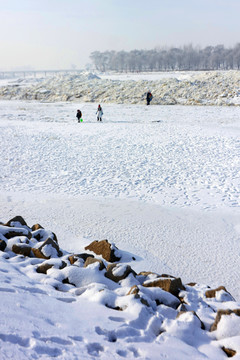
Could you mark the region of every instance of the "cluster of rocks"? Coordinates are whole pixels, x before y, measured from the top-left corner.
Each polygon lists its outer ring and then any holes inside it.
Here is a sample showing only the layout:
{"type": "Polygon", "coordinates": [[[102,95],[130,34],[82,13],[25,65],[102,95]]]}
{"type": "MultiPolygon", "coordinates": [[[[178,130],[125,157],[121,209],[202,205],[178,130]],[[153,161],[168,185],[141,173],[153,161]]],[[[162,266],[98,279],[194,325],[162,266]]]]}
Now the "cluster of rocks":
{"type": "Polygon", "coordinates": [[[231,71],[219,72],[214,71],[193,75],[187,79],[167,78],[156,81],[141,80],[137,81],[132,80],[124,81],[105,79],[101,79],[95,76],[74,75],[60,75],[45,79],[35,84],[30,84],[26,83],[24,87],[22,83],[16,84],[0,86],[0,98],[9,99],[46,101],[52,102],[59,101],[95,102],[116,103],[121,104],[125,103],[140,104],[145,103],[146,92],[150,89],[154,96],[152,104],[165,105],[173,105],[177,104],[190,105],[240,105],[240,77],[238,71],[231,71]]]}
{"type": "MultiPolygon", "coordinates": [[[[36,273],[54,277],[58,280],[54,285],[55,289],[62,291],[70,291],[80,296],[92,286],[93,281],[91,277],[89,281],[82,281],[85,274],[87,279],[87,269],[93,269],[98,276],[94,280],[94,291],[100,292],[105,306],[118,311],[125,311],[130,301],[118,301],[119,295],[125,299],[129,297],[136,303],[152,312],[159,310],[159,307],[170,308],[176,312],[176,320],[188,316],[193,317],[201,330],[211,332],[217,330],[222,317],[232,315],[240,317],[240,308],[232,308],[235,301],[223,285],[213,290],[206,286],[203,292],[196,283],[183,284],[181,279],[167,274],[161,274],[145,271],[136,273],[130,265],[122,262],[122,253],[115,245],[108,242],[108,240],[94,241],[84,248],[86,252],[78,254],[68,253],[60,248],[55,234],[38,224],[29,227],[21,216],[17,216],[5,223],[0,223],[0,251],[6,253],[6,259],[16,256],[40,259],[34,265],[36,273]],[[117,288],[118,296],[109,297],[109,289],[114,292],[117,288]],[[202,309],[208,309],[208,316],[204,315],[204,319],[201,319],[202,309]],[[231,303],[231,308],[226,307],[227,302],[231,303]],[[108,290],[108,295],[104,297],[105,290],[108,290]],[[198,293],[197,307],[195,300],[198,293]]],[[[230,358],[236,354],[236,350],[222,345],[222,349],[230,358]]],[[[163,322],[156,335],[168,331],[163,322]]],[[[135,261],[134,256],[130,260],[135,261]]]]}

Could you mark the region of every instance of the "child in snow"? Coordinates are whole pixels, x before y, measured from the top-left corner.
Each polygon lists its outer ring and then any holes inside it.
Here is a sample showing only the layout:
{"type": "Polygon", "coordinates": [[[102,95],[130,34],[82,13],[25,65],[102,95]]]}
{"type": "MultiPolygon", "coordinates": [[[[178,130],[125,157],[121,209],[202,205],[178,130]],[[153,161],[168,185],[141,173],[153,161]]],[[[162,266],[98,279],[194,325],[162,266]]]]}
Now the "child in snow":
{"type": "Polygon", "coordinates": [[[147,105],[150,105],[150,103],[153,97],[150,91],[147,93],[146,102],[147,100],[147,105]]]}
{"type": "Polygon", "coordinates": [[[99,103],[98,108],[96,113],[97,115],[97,121],[102,121],[103,112],[102,109],[101,105],[99,103]]]}
{"type": "Polygon", "coordinates": [[[82,117],[82,113],[78,108],[76,116],[78,120],[79,123],[82,117]]]}

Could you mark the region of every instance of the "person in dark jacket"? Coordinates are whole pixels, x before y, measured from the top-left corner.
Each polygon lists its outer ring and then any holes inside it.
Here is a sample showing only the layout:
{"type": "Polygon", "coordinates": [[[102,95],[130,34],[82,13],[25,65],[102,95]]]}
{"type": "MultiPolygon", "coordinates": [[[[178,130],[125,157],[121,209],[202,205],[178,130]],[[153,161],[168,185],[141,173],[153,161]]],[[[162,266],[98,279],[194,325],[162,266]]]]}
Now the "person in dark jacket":
{"type": "Polygon", "coordinates": [[[147,100],[147,105],[150,105],[150,103],[153,97],[150,91],[147,93],[146,102],[147,100]]]}
{"type": "Polygon", "coordinates": [[[78,120],[78,122],[82,121],[81,117],[82,119],[82,113],[78,108],[76,116],[78,120]]]}

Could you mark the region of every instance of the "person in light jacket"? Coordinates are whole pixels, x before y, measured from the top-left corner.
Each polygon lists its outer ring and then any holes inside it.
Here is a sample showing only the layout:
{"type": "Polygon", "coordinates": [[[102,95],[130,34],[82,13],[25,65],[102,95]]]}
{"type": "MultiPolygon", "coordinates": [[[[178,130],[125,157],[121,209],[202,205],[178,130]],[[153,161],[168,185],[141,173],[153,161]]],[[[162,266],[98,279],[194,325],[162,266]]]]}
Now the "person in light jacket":
{"type": "Polygon", "coordinates": [[[101,106],[99,103],[98,108],[96,113],[97,115],[97,121],[102,121],[103,111],[101,106]]]}

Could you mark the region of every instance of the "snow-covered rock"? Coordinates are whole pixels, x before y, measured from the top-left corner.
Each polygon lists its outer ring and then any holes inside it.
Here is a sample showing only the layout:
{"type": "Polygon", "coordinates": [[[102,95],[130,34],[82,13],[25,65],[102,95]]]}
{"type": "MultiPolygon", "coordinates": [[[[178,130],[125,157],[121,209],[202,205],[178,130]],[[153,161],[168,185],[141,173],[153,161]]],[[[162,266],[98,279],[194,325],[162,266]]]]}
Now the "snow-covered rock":
{"type": "MultiPolygon", "coordinates": [[[[106,358],[99,353],[111,346],[112,358],[126,357],[131,348],[136,358],[155,360],[160,359],[159,354],[175,359],[224,359],[226,354],[230,356],[239,356],[240,322],[240,305],[231,298],[219,297],[219,291],[230,295],[224,287],[210,289],[206,286],[197,284],[183,285],[180,278],[144,271],[136,274],[127,263],[109,263],[105,259],[106,268],[101,258],[90,256],[86,253],[75,255],[60,251],[56,242],[50,238],[40,243],[33,237],[33,243],[40,244],[41,256],[36,255],[28,244],[22,242],[16,231],[16,235],[6,240],[8,246],[0,251],[0,275],[5,281],[0,289],[0,292],[9,292],[19,308],[18,315],[13,307],[11,308],[5,297],[1,297],[2,308],[8,307],[7,315],[8,319],[23,318],[26,330],[24,338],[19,330],[8,334],[4,324],[0,334],[0,340],[3,344],[4,353],[9,353],[10,349],[14,349],[15,358],[23,359],[21,352],[24,347],[24,359],[41,358],[44,348],[44,354],[65,359],[64,352],[66,346],[75,345],[74,353],[72,359],[78,354],[87,359],[106,358]],[[88,320],[82,328],[78,321],[75,328],[72,322],[72,315],[76,318],[79,311],[88,315],[88,320]],[[54,332],[46,331],[46,326],[39,325],[44,316],[51,327],[53,324],[49,318],[58,317],[58,326],[54,328],[54,332]],[[30,300],[25,296],[23,308],[20,304],[20,290],[30,291],[30,300]],[[39,293],[43,306],[38,303],[32,323],[33,311],[32,305],[39,293]],[[62,314],[67,311],[69,319],[61,322],[62,314]],[[54,304],[60,300],[65,305],[61,309],[54,304]],[[45,347],[33,345],[40,341],[45,343],[45,347]],[[20,275],[21,285],[15,285],[20,275]],[[94,342],[88,341],[94,332],[94,342]],[[59,344],[53,350],[51,343],[59,344]],[[13,251],[9,250],[9,242],[11,242],[13,251]],[[28,337],[28,326],[32,329],[28,337]],[[79,348],[79,340],[84,345],[79,348]],[[50,257],[46,261],[41,257],[50,257]],[[8,273],[8,279],[3,277],[8,273]],[[59,326],[62,332],[57,332],[59,326]],[[44,301],[47,294],[48,301],[44,301]],[[44,334],[51,333],[50,337],[44,334]],[[55,310],[49,312],[51,307],[55,310]],[[28,248],[29,252],[23,252],[28,248]],[[18,269],[16,273],[12,269],[18,269]]],[[[12,229],[30,229],[25,222],[10,222],[12,229]]],[[[7,234],[10,227],[3,224],[0,228],[0,234],[7,234]]],[[[18,320],[15,320],[15,330],[18,326],[18,320]]],[[[4,323],[4,312],[0,316],[4,323]]],[[[35,235],[35,229],[30,235],[35,235]]]]}

